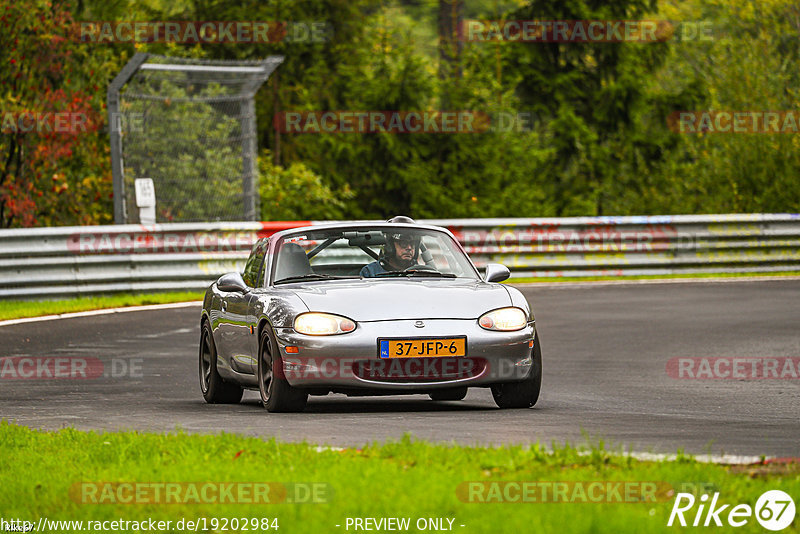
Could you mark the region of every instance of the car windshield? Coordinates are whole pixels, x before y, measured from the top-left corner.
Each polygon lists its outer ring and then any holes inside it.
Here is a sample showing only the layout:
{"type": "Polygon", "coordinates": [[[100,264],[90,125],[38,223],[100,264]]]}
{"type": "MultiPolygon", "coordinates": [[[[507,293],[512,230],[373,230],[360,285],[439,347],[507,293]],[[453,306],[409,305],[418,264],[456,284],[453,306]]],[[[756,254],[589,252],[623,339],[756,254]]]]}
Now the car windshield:
{"type": "Polygon", "coordinates": [[[276,284],[319,280],[320,281],[347,278],[371,278],[382,280],[405,277],[446,278],[462,278],[479,279],[478,274],[462,250],[449,234],[440,231],[407,227],[377,227],[367,227],[312,230],[285,236],[277,242],[272,281],[276,284]]]}

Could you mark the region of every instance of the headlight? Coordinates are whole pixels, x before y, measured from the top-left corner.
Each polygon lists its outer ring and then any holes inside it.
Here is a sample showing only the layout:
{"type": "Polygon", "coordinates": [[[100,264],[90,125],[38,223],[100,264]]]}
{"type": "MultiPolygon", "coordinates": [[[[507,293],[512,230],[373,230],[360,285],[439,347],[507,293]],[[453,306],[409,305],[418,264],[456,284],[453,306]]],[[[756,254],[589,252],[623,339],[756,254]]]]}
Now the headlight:
{"type": "Polygon", "coordinates": [[[489,330],[502,331],[512,331],[519,330],[525,327],[527,323],[527,318],[525,313],[522,309],[514,307],[508,307],[495,310],[487,313],[480,317],[479,324],[482,328],[489,330]]]}
{"type": "Polygon", "coordinates": [[[294,329],[300,333],[310,335],[332,335],[348,333],[354,331],[356,327],[355,322],[347,318],[331,314],[314,312],[300,314],[297,316],[294,322],[294,329]]]}

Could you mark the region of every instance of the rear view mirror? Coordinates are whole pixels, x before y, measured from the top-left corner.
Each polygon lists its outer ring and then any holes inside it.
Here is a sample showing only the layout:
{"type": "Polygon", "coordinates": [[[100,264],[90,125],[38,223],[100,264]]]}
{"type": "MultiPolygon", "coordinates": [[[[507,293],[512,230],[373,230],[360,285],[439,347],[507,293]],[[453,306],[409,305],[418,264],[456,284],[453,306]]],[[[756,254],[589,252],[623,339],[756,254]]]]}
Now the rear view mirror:
{"type": "Polygon", "coordinates": [[[487,282],[500,282],[505,280],[510,277],[510,272],[508,268],[504,265],[495,263],[490,263],[492,264],[487,264],[485,272],[484,279],[487,282]]]}
{"type": "Polygon", "coordinates": [[[349,232],[343,232],[343,237],[347,239],[350,246],[373,246],[384,245],[386,242],[383,232],[377,231],[355,231],[349,232]]]}
{"type": "Polygon", "coordinates": [[[235,272],[222,275],[217,281],[217,285],[220,290],[226,292],[246,292],[248,288],[239,272],[235,272]]]}

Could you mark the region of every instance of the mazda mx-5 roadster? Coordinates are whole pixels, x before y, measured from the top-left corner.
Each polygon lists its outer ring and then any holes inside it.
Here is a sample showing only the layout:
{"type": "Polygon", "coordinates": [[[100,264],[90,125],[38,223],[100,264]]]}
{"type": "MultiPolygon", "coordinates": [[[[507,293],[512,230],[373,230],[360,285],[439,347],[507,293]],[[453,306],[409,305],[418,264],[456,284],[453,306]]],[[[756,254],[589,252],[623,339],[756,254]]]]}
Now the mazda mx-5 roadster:
{"type": "Polygon", "coordinates": [[[199,356],[199,375],[202,394],[208,403],[238,403],[245,389],[257,390],[266,409],[271,412],[303,411],[309,396],[339,393],[353,396],[372,395],[425,394],[435,401],[460,401],[466,396],[468,387],[489,387],[499,408],[529,408],[538,401],[542,375],[541,349],[532,311],[520,290],[498,283],[510,277],[509,269],[499,264],[488,264],[482,277],[457,240],[446,228],[420,224],[406,217],[396,217],[384,223],[357,222],[317,225],[278,232],[255,243],[242,272],[225,274],[210,286],[204,297],[199,356]]]}

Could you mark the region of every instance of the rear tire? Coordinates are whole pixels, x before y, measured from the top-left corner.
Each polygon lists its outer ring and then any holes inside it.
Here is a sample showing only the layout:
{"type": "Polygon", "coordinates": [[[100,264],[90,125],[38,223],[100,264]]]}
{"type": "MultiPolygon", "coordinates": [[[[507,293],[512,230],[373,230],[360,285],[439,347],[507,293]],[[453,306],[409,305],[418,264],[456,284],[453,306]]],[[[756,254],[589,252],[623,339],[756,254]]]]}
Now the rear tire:
{"type": "Polygon", "coordinates": [[[199,374],[201,391],[206,402],[212,404],[234,404],[239,403],[243,395],[243,389],[235,384],[224,381],[217,370],[217,353],[210,324],[204,320],[201,329],[201,338],[199,354],[199,374]]]}
{"type": "Polygon", "coordinates": [[[308,395],[306,391],[292,387],[285,378],[282,371],[283,365],[277,344],[274,340],[270,327],[266,325],[262,332],[259,348],[258,375],[259,389],[262,403],[268,412],[275,413],[302,412],[307,404],[308,395]]]}
{"type": "Polygon", "coordinates": [[[454,388],[431,391],[428,396],[434,401],[459,401],[464,399],[467,394],[467,387],[457,387],[459,388],[454,388]]]}
{"type": "Polygon", "coordinates": [[[534,406],[537,402],[540,394],[542,375],[542,360],[538,333],[536,334],[534,347],[532,353],[532,364],[530,372],[527,378],[522,381],[498,384],[491,387],[493,397],[497,405],[502,409],[527,408],[534,406]]]}

